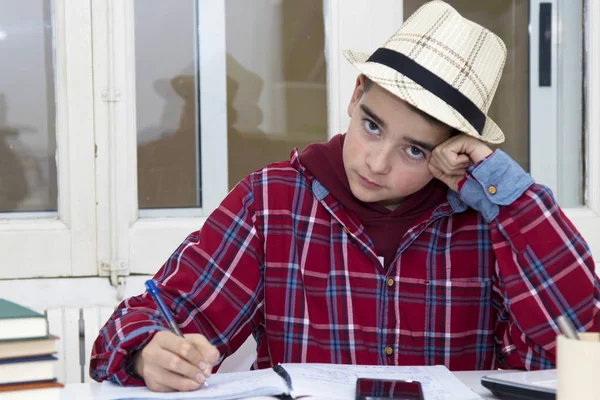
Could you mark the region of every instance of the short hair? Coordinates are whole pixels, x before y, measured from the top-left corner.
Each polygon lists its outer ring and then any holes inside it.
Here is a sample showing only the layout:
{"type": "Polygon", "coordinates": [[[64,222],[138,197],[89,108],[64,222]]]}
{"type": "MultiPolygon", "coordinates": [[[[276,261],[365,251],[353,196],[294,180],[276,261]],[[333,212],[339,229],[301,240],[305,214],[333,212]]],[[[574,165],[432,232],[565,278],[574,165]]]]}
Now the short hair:
{"type": "MultiPolygon", "coordinates": [[[[436,126],[445,127],[452,130],[451,135],[453,136],[459,133],[459,131],[425,112],[421,110],[409,103],[409,102],[405,101],[410,110],[416,113],[422,117],[426,120],[431,124],[436,126]]],[[[365,75],[365,80],[363,86],[363,93],[367,92],[373,85],[374,83],[370,78],[365,75]]]]}

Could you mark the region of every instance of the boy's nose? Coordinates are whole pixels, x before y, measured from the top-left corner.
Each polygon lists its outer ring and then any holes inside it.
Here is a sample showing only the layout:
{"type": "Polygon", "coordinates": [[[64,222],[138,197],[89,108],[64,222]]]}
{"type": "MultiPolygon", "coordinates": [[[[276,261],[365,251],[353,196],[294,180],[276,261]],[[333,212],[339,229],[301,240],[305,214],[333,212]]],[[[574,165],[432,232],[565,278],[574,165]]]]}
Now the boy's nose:
{"type": "Polygon", "coordinates": [[[369,154],[366,160],[367,165],[371,172],[375,174],[386,174],[391,170],[390,153],[388,150],[379,148],[375,150],[369,154]]]}

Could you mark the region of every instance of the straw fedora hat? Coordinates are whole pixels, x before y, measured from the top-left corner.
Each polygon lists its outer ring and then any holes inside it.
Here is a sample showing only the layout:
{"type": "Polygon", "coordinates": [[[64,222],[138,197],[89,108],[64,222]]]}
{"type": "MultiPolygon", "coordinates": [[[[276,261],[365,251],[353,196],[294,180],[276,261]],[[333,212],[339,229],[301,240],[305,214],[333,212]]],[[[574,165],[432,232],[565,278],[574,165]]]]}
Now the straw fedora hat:
{"type": "Polygon", "coordinates": [[[454,8],[442,1],[431,1],[421,7],[405,21],[401,27],[389,38],[385,44],[370,55],[364,53],[346,50],[342,53],[360,72],[398,97],[453,128],[489,143],[501,143],[505,140],[502,130],[486,115],[499,83],[507,56],[506,46],[499,37],[487,29],[461,16],[454,8]]]}

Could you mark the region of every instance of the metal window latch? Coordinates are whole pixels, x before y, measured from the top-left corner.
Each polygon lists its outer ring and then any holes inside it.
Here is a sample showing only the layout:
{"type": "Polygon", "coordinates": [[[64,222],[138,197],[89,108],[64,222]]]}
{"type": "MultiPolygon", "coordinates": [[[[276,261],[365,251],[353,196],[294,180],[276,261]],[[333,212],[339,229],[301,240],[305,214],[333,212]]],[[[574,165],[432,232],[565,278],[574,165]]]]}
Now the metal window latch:
{"type": "Polygon", "coordinates": [[[109,281],[111,285],[117,288],[117,297],[120,302],[124,297],[125,281],[125,277],[129,275],[128,263],[123,260],[115,260],[111,262],[105,261],[100,261],[100,267],[101,271],[109,273],[109,281]]]}

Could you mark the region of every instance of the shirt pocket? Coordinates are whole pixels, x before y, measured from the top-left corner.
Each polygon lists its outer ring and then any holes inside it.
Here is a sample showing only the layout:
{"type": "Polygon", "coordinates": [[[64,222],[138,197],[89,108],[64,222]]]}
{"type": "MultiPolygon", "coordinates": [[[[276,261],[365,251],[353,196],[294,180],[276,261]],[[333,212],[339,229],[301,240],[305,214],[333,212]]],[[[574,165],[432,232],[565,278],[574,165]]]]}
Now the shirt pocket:
{"type": "Polygon", "coordinates": [[[462,342],[471,342],[473,336],[487,336],[493,334],[493,326],[491,318],[492,283],[490,278],[456,278],[440,280],[425,280],[425,328],[428,333],[438,337],[443,337],[462,342]]]}

